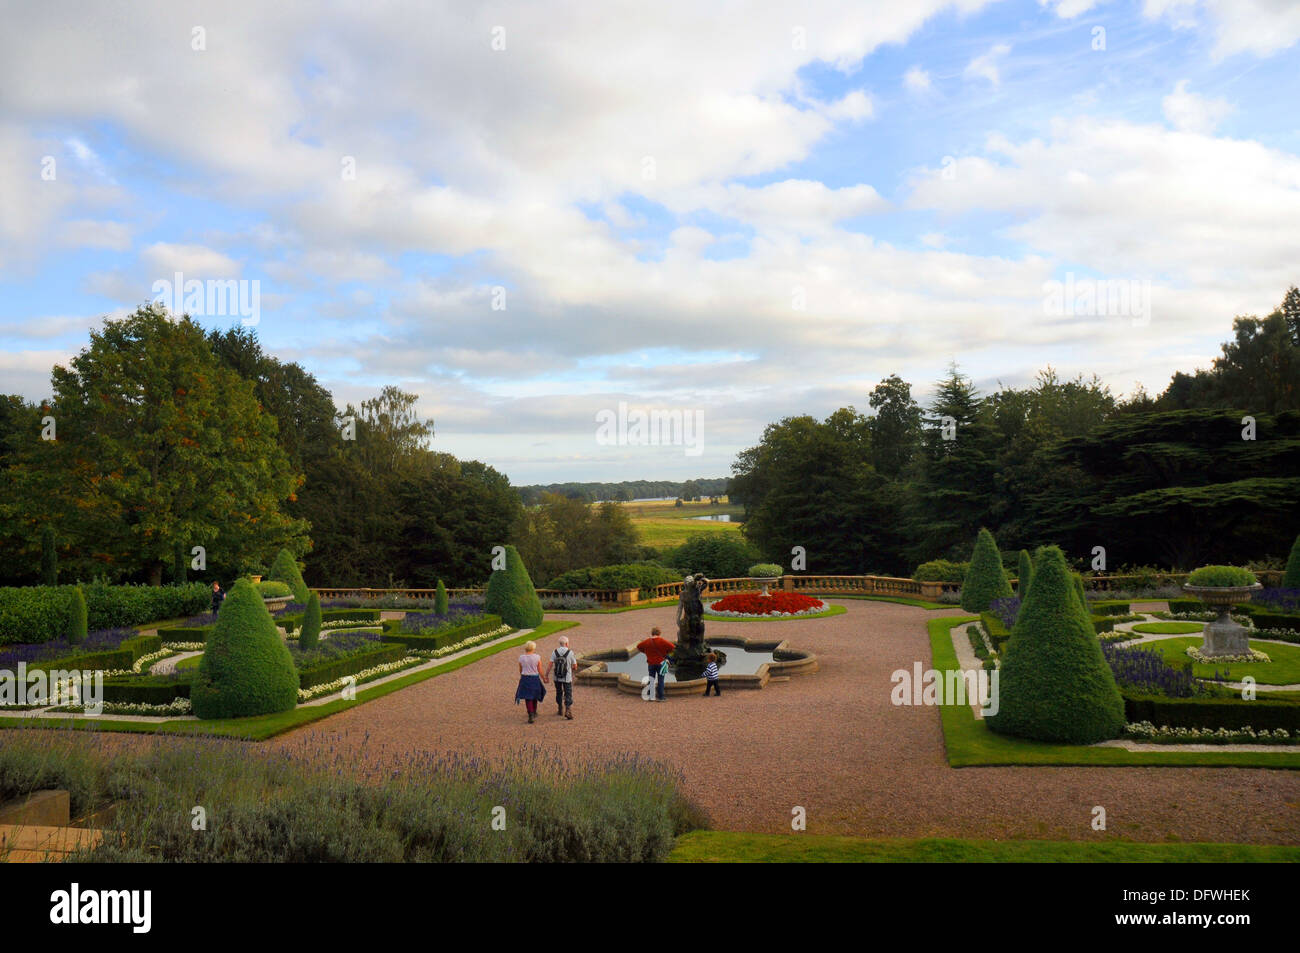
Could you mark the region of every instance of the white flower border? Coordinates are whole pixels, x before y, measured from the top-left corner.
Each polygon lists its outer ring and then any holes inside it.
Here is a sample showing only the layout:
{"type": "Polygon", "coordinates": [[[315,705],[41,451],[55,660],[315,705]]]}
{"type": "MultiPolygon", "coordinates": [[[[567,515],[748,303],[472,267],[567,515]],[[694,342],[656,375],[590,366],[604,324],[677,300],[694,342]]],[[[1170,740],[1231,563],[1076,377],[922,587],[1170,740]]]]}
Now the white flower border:
{"type": "Polygon", "coordinates": [[[1192,727],[1171,727],[1165,724],[1158,728],[1149,720],[1126,725],[1125,732],[1129,737],[1155,739],[1175,739],[1189,741],[1208,739],[1226,741],[1239,739],[1245,743],[1252,741],[1284,741],[1293,740],[1300,741],[1300,729],[1293,734],[1284,728],[1255,730],[1248,725],[1238,729],[1220,728],[1216,729],[1192,727]]]}
{"type": "Polygon", "coordinates": [[[358,685],[362,683],[421,663],[425,660],[409,655],[401,659],[368,668],[351,675],[341,677],[330,682],[321,684],[308,689],[298,689],[298,702],[302,703],[318,696],[331,694],[340,690],[349,684],[358,685]]]}
{"type": "Polygon", "coordinates": [[[1185,653],[1195,661],[1204,664],[1227,664],[1261,662],[1270,662],[1271,658],[1265,653],[1251,648],[1249,655],[1220,656],[1206,656],[1202,651],[1202,646],[1188,646],[1185,653]]]}
{"type": "Polygon", "coordinates": [[[431,650],[416,650],[411,653],[417,657],[436,659],[445,657],[483,643],[497,639],[513,631],[512,627],[507,624],[503,624],[497,628],[488,632],[473,636],[447,646],[431,650]]]}

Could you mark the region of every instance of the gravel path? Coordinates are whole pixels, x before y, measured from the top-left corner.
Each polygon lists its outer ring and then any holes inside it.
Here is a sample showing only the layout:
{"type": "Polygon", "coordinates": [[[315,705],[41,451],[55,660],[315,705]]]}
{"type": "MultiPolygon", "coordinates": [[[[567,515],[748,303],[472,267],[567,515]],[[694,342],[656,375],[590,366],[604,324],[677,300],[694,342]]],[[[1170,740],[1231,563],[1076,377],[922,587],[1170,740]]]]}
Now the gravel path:
{"type": "Polygon", "coordinates": [[[154,675],[164,675],[171,674],[175,672],[180,661],[202,655],[202,651],[193,651],[191,652],[185,652],[167,657],[158,661],[151,666],[149,674],[154,675]]]}
{"type": "MultiPolygon", "coordinates": [[[[708,634],[787,639],[819,656],[820,672],[754,691],[733,690],[716,699],[692,696],[654,705],[612,689],[579,686],[575,693],[575,721],[558,718],[549,693],[537,724],[528,726],[522,705],[513,705],[518,655],[513,649],[266,742],[268,746],[353,751],[374,766],[403,762],[411,751],[473,750],[490,753],[526,745],[559,746],[568,756],[601,758],[631,751],[670,762],[682,770],[685,791],[707,810],[716,828],[788,833],[792,807],[805,807],[809,832],[908,837],[939,836],[1216,841],[1300,844],[1300,771],[1226,768],[947,767],[937,709],[892,705],[890,673],[932,663],[925,622],[955,610],[928,611],[896,604],[845,599],[846,614],[821,619],[772,622],[708,622],[708,634]],[[1094,805],[1106,807],[1109,830],[1097,833],[1090,828],[1094,805]]],[[[672,606],[618,614],[558,616],[582,623],[566,632],[578,653],[623,646],[644,636],[652,625],[674,631],[672,606]]],[[[538,645],[544,659],[557,643],[553,635],[538,645]]]]}

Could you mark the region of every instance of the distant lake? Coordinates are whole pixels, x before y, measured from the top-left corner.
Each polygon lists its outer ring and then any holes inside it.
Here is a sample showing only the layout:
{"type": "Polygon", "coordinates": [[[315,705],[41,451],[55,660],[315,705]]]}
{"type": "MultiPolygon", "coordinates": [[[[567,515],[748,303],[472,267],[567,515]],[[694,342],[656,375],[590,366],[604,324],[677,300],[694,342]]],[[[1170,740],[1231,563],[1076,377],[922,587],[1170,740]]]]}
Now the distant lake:
{"type": "Polygon", "coordinates": [[[720,514],[718,515],[711,515],[690,517],[691,519],[698,520],[725,522],[731,522],[732,518],[730,514],[720,514]]]}

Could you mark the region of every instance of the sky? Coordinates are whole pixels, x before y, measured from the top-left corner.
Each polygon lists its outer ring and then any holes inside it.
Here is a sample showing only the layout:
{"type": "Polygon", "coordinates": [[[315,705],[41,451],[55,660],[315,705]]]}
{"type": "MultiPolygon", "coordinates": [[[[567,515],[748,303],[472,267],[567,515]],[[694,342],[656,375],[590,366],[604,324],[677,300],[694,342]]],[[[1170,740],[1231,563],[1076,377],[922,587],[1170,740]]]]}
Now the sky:
{"type": "Polygon", "coordinates": [[[0,392],[48,397],[50,370],[86,346],[90,329],[156,299],[185,310],[206,327],[253,326],[267,351],[308,368],[343,407],[393,384],[419,395],[419,412],[434,421],[434,449],[490,463],[518,484],[727,476],[733,457],[782,417],[867,406],[871,388],[894,373],[924,402],[952,361],[984,391],[1030,384],[1041,369],[1098,375],[1117,394],[1163,390],[1172,372],[1209,366],[1236,315],[1269,313],[1300,274],[1300,4],[1290,0],[930,0],[816,3],[716,2],[246,2],[2,3],[0,40],[0,392]],[[694,422],[652,437],[637,416],[694,422]],[[204,292],[187,310],[175,276],[204,292]]]}

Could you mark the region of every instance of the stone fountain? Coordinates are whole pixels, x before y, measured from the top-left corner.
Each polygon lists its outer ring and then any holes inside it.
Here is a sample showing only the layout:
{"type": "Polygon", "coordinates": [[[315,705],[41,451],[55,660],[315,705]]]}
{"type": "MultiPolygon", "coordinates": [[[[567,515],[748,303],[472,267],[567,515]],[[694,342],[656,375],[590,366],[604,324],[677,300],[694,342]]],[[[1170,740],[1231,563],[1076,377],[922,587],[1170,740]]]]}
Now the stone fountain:
{"type": "Polygon", "coordinates": [[[702,595],[709,585],[709,580],[701,574],[686,576],[683,582],[676,613],[676,622],[678,629],[676,647],[670,661],[677,679],[683,681],[701,677],[707,664],[706,656],[711,651],[717,654],[719,667],[725,663],[725,654],[720,650],[710,646],[705,640],[704,608],[702,595]]]}

